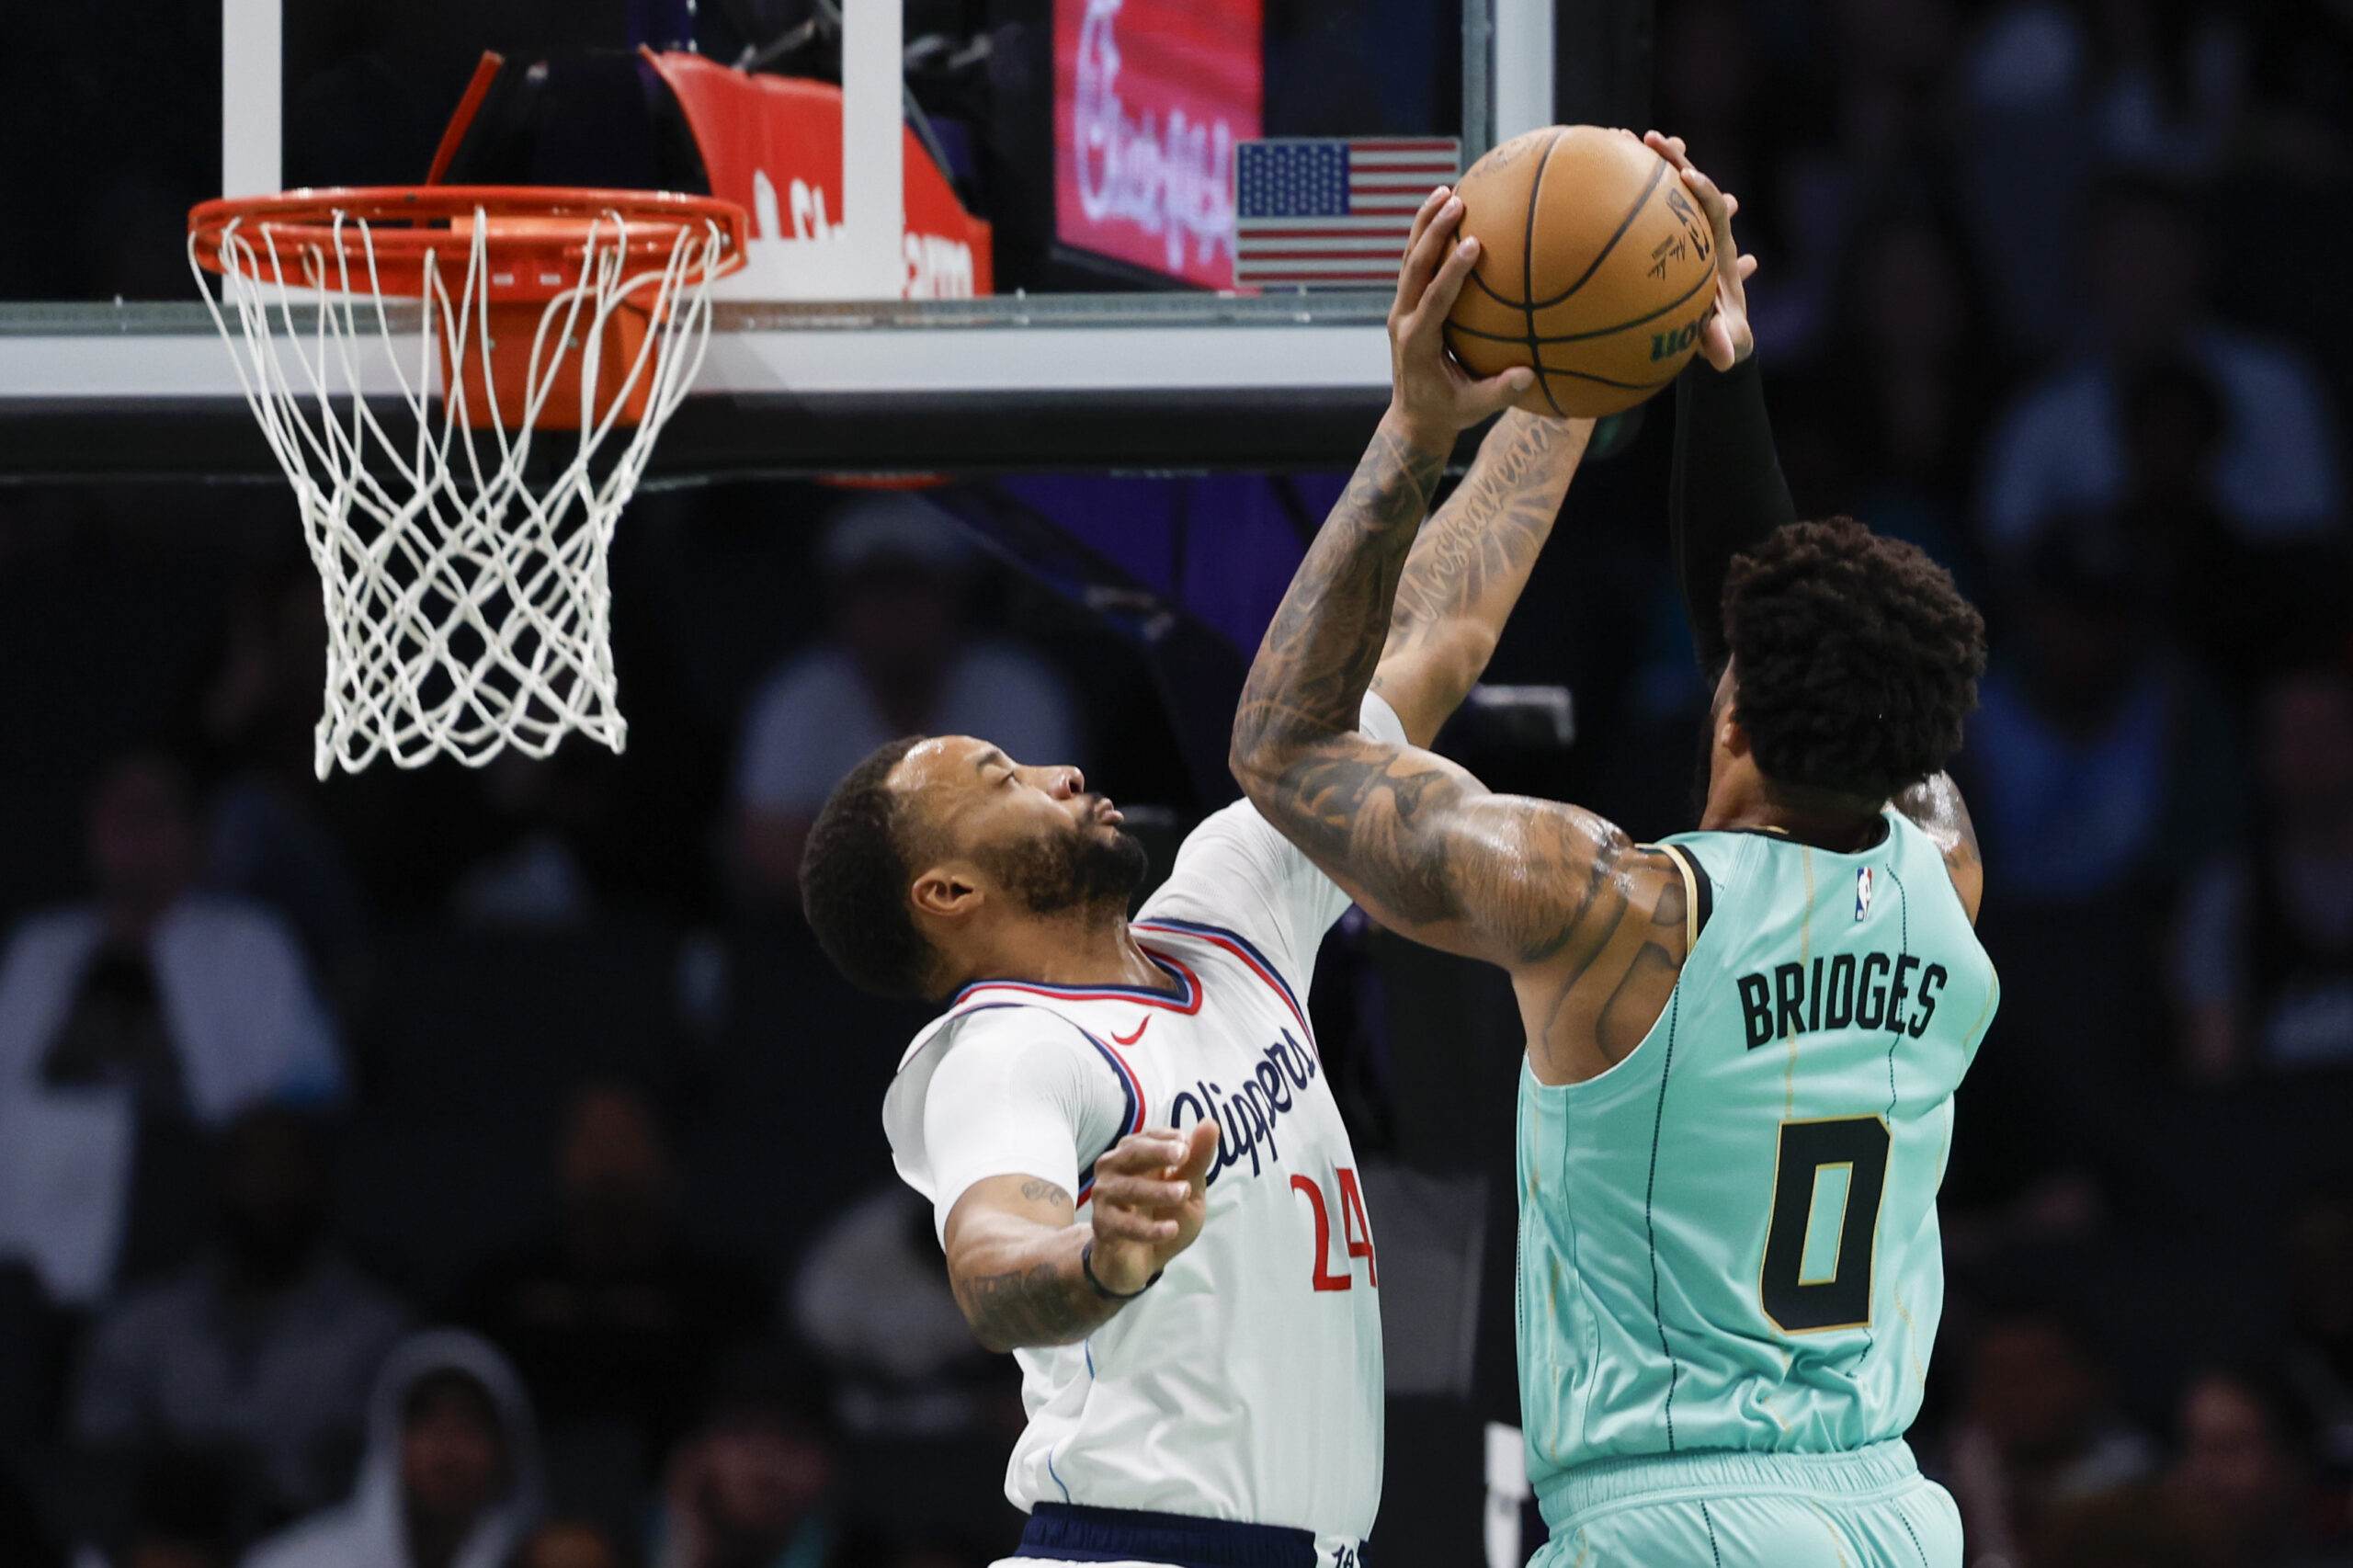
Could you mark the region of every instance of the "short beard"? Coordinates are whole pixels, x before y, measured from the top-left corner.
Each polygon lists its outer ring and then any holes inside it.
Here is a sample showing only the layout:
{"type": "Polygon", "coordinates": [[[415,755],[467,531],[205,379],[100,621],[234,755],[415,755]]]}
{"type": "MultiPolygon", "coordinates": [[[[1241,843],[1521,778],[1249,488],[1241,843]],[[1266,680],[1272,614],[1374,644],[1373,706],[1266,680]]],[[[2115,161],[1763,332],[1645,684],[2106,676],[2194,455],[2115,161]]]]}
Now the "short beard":
{"type": "Polygon", "coordinates": [[[1009,894],[1033,915],[1046,917],[1109,912],[1124,915],[1150,869],[1150,854],[1141,841],[1116,828],[1107,836],[1082,828],[999,847],[982,858],[983,864],[1009,894]]]}

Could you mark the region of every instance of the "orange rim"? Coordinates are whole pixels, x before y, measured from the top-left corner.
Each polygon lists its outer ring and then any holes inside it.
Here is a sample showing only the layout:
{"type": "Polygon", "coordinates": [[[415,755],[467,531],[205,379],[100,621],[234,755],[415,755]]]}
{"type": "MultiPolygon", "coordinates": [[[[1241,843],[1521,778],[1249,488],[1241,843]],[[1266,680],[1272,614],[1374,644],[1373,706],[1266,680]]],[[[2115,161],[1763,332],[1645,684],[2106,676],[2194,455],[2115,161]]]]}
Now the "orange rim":
{"type": "Polygon", "coordinates": [[[721,238],[714,276],[743,266],[750,222],[742,206],[718,199],[675,193],[571,187],[422,186],[303,189],[266,196],[213,199],[193,208],[188,220],[192,256],[199,266],[217,274],[261,272],[263,281],[399,297],[422,296],[428,263],[437,262],[445,288],[462,281],[477,214],[487,222],[488,289],[499,299],[546,299],[576,286],[592,235],[603,256],[622,249],[624,269],[665,267],[682,234],[715,227],[721,238]]]}

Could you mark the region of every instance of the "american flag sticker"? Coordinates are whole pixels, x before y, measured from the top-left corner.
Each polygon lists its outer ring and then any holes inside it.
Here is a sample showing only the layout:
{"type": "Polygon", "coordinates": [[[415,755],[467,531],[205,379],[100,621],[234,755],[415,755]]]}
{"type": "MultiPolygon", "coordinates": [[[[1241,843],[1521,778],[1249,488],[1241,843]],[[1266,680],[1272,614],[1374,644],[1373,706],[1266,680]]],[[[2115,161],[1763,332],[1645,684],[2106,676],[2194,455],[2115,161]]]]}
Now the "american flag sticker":
{"type": "Polygon", "coordinates": [[[1414,214],[1434,186],[1453,181],[1460,172],[1460,143],[1452,139],[1279,139],[1239,142],[1235,150],[1236,231],[1234,282],[1239,289],[1318,285],[1388,286],[1397,276],[1414,214]]]}
{"type": "Polygon", "coordinates": [[[1873,894],[1873,875],[1871,868],[1867,866],[1858,869],[1855,900],[1855,918],[1859,923],[1865,918],[1870,907],[1873,894]]]}

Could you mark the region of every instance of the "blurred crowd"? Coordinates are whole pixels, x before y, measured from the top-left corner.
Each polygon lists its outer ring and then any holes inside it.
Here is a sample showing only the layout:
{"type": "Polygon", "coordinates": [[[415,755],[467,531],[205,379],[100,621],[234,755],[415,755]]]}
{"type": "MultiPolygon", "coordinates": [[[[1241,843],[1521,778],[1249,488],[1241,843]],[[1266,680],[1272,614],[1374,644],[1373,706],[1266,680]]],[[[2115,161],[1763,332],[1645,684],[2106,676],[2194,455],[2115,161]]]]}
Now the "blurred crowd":
{"type": "MultiPolygon", "coordinates": [[[[0,807],[0,1561],[154,1567],[958,1568],[1008,1545],[995,1474],[1018,1410],[1006,1365],[976,1353],[946,1289],[926,1211],[892,1180],[875,1114],[911,1015],[845,993],[796,923],[792,870],[817,804],[863,750],[907,730],[983,733],[1023,758],[1074,760],[1165,835],[1216,804],[1165,698],[1186,678],[1065,591],[978,551],[938,495],[745,483],[642,498],[616,546],[616,624],[631,750],[317,783],[310,752],[324,628],[282,497],[257,490],[0,491],[0,687],[20,722],[0,807]]],[[[2312,0],[1660,0],[1655,115],[1734,193],[1783,461],[1803,513],[1848,512],[1944,560],[1989,613],[1995,654],[1961,767],[1984,842],[2002,1013],[1963,1093],[1945,1202],[1951,1297],[1915,1446],[1962,1506],[1972,1568],[2315,1568],[2353,1563],[2353,577],[2342,412],[2353,389],[2353,299],[2334,276],[2353,229],[2353,6],[2312,0]]],[[[1495,782],[1589,801],[1644,837],[1688,825],[1691,740],[1707,703],[1665,569],[1670,399],[1620,454],[1588,466],[1492,678],[1570,687],[1580,734],[1569,752],[1450,735],[1495,782]]],[[[1006,486],[1246,653],[1329,481],[1044,480],[1006,486]],[[1256,506],[1254,551],[1200,548],[1211,517],[1256,506]]],[[[1398,1089],[1418,1052],[1512,1052],[1507,1007],[1477,1014],[1472,1046],[1402,1028],[1436,970],[1353,922],[1335,937],[1314,1001],[1363,1150],[1403,1166],[1443,1167],[1398,1089]]],[[[1360,28],[1308,129],[1421,129],[1324,121],[1416,33],[1360,28]]],[[[1269,34],[1321,39],[1362,7],[1270,6],[1269,34]]],[[[1481,1365],[1510,1359],[1490,1319],[1481,1365]]]]}
{"type": "MultiPolygon", "coordinates": [[[[316,782],[308,737],[325,638],[307,566],[264,551],[233,578],[156,732],[87,774],[77,815],[80,897],[19,913],[0,959],[0,1560],[190,1568],[815,1567],[983,1563],[1007,1542],[995,1471],[1019,1415],[1009,1367],[977,1351],[948,1291],[926,1210],[890,1182],[872,1119],[907,1015],[842,994],[793,922],[797,846],[835,778],[881,738],[915,727],[982,730],[1037,756],[1079,756],[1085,722],[1051,659],[966,623],[974,555],[942,512],[892,494],[819,502],[817,621],[827,629],[741,684],[742,735],[640,778],[579,753],[371,791],[316,782]],[[796,1051],[858,1053],[832,1094],[796,1051]],[[715,1243],[694,1217],[733,1212],[765,1237],[715,1243]],[[721,1015],[740,1006],[760,1059],[745,1075],[721,1015]],[[642,846],[652,817],[689,816],[688,845],[642,846]],[[767,966],[775,1001],[728,974],[738,950],[767,966]],[[890,1496],[911,1464],[928,1477],[919,1503],[890,1496]],[[633,1000],[581,998],[602,968],[633,1000]],[[680,1157],[679,1117],[692,1121],[704,1167],[680,1157]],[[645,860],[673,851],[694,864],[648,879],[645,860]]],[[[14,509],[18,581],[144,512],[135,497],[103,523],[14,509]]]]}

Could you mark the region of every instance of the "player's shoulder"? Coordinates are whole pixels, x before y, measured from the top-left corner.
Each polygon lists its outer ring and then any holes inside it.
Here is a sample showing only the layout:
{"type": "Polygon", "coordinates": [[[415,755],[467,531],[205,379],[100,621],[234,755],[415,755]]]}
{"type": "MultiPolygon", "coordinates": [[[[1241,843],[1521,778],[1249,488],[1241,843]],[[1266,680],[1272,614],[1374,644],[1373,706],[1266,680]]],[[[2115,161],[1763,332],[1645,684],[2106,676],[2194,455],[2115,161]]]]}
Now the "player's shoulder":
{"type": "Polygon", "coordinates": [[[1751,876],[1757,858],[1770,847],[1771,840],[1763,835],[1746,832],[1695,829],[1634,846],[1635,852],[1644,858],[1653,870],[1679,878],[1687,866],[1692,878],[1717,891],[1734,885],[1751,876]]]}
{"type": "Polygon", "coordinates": [[[1015,1050],[1031,1040],[1082,1040],[1084,1024],[1069,1016],[1051,995],[1029,995],[1029,987],[1010,983],[992,983],[961,992],[951,1006],[916,1033],[902,1055],[899,1071],[903,1074],[921,1059],[940,1057],[951,1051],[1015,1050]]]}
{"type": "MultiPolygon", "coordinates": [[[[1671,881],[1687,901],[1693,944],[1725,909],[1750,909],[1758,899],[1771,899],[1786,872],[1777,857],[1795,841],[1763,830],[1689,830],[1639,847],[1656,860],[1653,869],[1662,880],[1671,881]]],[[[1802,867],[1786,871],[1790,876],[1803,876],[1802,867]]]]}
{"type": "Polygon", "coordinates": [[[1081,1019],[1045,998],[1017,999],[975,997],[969,988],[950,1009],[919,1030],[906,1048],[884,1097],[883,1124],[892,1148],[904,1153],[922,1148],[922,1128],[935,1081],[952,1060],[951,1080],[965,1070],[1000,1065],[1008,1071],[1042,1071],[1050,1080],[1084,1068],[1097,1047],[1081,1019]]]}

